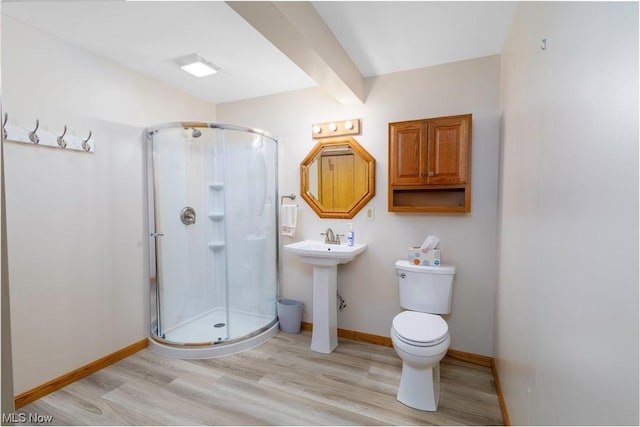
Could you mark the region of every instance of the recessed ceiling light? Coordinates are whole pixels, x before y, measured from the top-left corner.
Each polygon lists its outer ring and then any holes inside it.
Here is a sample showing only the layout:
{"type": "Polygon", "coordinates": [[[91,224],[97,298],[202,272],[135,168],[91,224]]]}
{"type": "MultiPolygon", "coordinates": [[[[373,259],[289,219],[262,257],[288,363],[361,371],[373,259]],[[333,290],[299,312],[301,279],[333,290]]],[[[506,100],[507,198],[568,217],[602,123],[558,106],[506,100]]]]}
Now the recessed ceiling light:
{"type": "Polygon", "coordinates": [[[174,61],[183,70],[197,77],[203,77],[211,75],[221,70],[222,69],[197,54],[190,54],[181,57],[175,58],[174,61]]]}

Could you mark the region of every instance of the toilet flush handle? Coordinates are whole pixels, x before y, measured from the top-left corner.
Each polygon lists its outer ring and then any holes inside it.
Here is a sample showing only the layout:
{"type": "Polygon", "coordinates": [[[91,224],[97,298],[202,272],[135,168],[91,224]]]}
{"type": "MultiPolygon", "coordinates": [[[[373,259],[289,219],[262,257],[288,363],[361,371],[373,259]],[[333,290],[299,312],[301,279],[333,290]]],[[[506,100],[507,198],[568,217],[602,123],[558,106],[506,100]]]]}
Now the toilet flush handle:
{"type": "Polygon", "coordinates": [[[406,274],[404,273],[396,272],[399,277],[402,278],[406,278],[406,274]]]}

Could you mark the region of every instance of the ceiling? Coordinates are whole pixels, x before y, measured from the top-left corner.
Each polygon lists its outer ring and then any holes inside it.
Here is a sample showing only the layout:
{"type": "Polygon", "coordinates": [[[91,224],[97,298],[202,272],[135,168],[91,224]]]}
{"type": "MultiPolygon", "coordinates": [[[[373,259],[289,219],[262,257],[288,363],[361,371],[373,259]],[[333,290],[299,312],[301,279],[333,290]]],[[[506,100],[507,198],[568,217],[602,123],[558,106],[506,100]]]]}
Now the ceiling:
{"type": "MultiPolygon", "coordinates": [[[[317,82],[227,4],[220,1],[111,1],[54,1],[2,2],[2,14],[22,22],[119,64],[215,104],[235,101],[317,86],[317,82]],[[191,53],[198,53],[221,68],[220,73],[199,79],[186,74],[176,66],[172,59],[191,53]]],[[[333,1],[312,3],[322,22],[333,34],[362,76],[366,77],[501,53],[503,46],[517,7],[517,2],[438,2],[420,1],[404,2],[333,1]]]]}

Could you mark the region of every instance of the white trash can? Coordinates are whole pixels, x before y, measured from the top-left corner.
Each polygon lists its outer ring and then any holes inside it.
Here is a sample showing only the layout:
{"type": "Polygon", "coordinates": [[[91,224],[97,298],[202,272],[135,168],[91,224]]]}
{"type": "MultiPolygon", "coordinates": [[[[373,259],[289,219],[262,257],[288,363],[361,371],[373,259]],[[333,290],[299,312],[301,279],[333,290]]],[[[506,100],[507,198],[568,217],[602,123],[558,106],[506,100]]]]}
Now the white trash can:
{"type": "Polygon", "coordinates": [[[286,333],[299,333],[301,328],[302,315],[303,309],[303,302],[289,299],[280,299],[277,304],[277,312],[279,320],[280,330],[286,333]]]}

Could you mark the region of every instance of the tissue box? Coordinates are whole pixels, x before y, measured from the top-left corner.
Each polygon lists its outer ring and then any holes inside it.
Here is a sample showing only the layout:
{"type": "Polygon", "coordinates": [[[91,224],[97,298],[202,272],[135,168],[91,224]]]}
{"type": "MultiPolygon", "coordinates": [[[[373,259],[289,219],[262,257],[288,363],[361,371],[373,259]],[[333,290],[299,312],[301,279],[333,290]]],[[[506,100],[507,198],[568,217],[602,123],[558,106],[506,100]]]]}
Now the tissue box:
{"type": "Polygon", "coordinates": [[[410,247],[408,254],[408,259],[410,263],[415,265],[432,266],[441,266],[440,253],[440,249],[432,249],[425,252],[422,251],[421,248],[416,246],[417,247],[410,247]]]}

